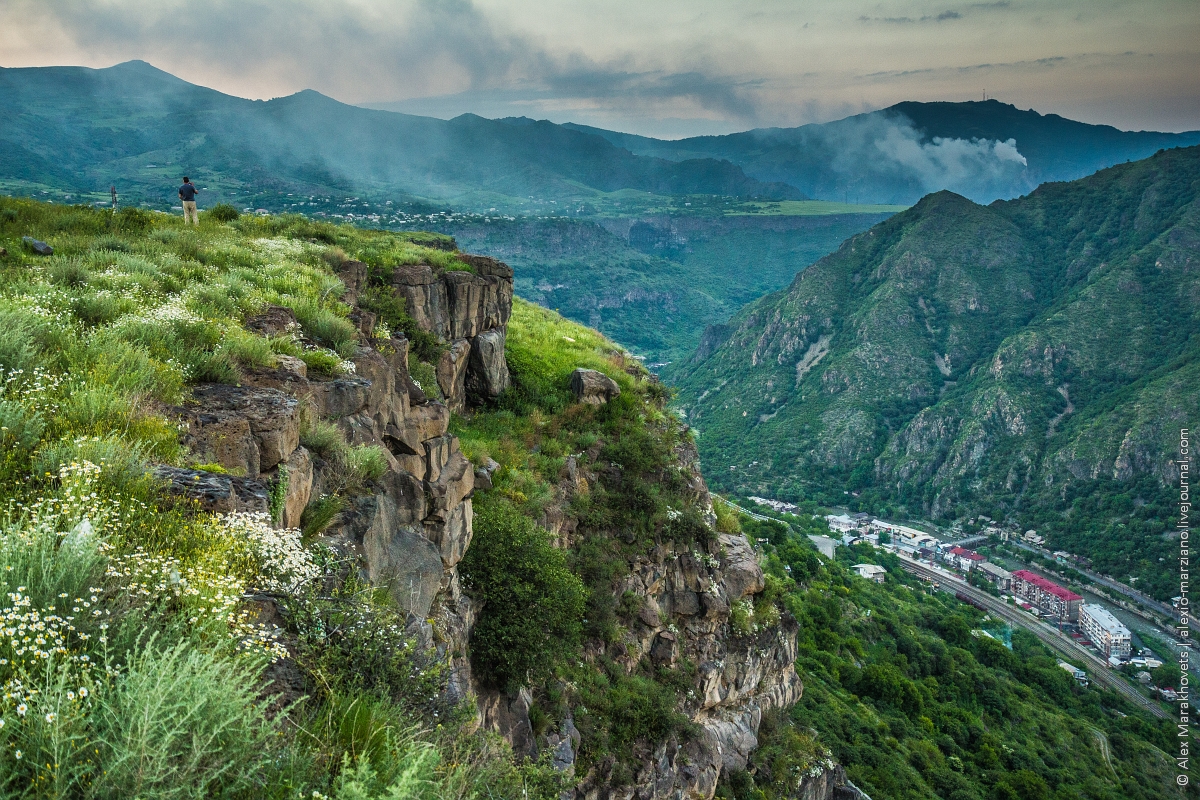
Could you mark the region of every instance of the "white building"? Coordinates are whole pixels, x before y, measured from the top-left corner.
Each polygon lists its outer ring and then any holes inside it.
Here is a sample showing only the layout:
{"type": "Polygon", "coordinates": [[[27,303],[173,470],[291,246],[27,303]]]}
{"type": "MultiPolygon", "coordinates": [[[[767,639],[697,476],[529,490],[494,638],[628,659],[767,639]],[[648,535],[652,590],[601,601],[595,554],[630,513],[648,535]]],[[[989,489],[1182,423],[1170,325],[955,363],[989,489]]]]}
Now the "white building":
{"type": "Polygon", "coordinates": [[[859,527],[859,523],[846,514],[839,515],[828,515],[825,517],[831,530],[839,532],[857,531],[859,527]]]}
{"type": "Polygon", "coordinates": [[[1109,657],[1116,656],[1120,658],[1127,658],[1131,649],[1130,631],[1110,612],[1100,605],[1084,603],[1080,608],[1079,619],[1080,628],[1100,651],[1109,657]]]}
{"type": "Polygon", "coordinates": [[[992,563],[984,562],[977,565],[978,569],[1001,590],[1006,590],[1011,586],[1012,580],[1012,573],[992,563]]]}
{"type": "Polygon", "coordinates": [[[800,510],[797,505],[785,502],[750,495],[749,499],[759,505],[770,508],[779,513],[788,513],[795,514],[800,510]]]}
{"type": "Polygon", "coordinates": [[[869,564],[857,564],[852,567],[858,573],[860,577],[880,583],[884,583],[884,577],[886,570],[881,566],[869,564]]]}
{"type": "Polygon", "coordinates": [[[1060,660],[1057,663],[1060,668],[1071,674],[1080,685],[1085,687],[1088,686],[1089,682],[1085,671],[1077,668],[1072,665],[1060,660]]]}

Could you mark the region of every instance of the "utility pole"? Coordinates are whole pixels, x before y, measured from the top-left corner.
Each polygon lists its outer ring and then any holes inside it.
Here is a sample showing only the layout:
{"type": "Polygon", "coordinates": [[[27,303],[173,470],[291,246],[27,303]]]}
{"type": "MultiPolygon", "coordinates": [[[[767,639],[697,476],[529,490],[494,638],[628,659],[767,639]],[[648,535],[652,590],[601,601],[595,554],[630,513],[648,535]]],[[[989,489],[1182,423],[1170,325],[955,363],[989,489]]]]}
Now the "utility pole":
{"type": "Polygon", "coordinates": [[[110,190],[112,201],[112,211],[114,215],[117,212],[118,206],[118,195],[114,185],[110,186],[110,190]]]}

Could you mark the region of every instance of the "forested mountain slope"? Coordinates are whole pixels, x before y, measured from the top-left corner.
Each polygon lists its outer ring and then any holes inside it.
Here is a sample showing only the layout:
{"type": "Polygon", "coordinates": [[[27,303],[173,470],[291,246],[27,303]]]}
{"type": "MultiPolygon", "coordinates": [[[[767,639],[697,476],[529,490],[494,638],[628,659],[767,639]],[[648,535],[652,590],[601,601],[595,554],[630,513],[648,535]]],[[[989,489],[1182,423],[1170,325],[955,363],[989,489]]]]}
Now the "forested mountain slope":
{"type": "Polygon", "coordinates": [[[699,433],[700,448],[716,485],[788,496],[854,501],[865,508],[951,520],[981,513],[1043,530],[1053,543],[1096,557],[1099,568],[1140,578],[1162,597],[1170,589],[1157,560],[1167,552],[1168,487],[1177,479],[1178,430],[1196,419],[1200,366],[1197,362],[1197,263],[1200,259],[1200,147],[1162,151],[1150,159],[1106,170],[1081,181],[1045,185],[1028,197],[984,207],[947,192],[930,195],[914,207],[845,242],[839,250],[798,275],[792,285],[745,308],[730,325],[727,341],[683,378],[680,404],[699,433]]]}

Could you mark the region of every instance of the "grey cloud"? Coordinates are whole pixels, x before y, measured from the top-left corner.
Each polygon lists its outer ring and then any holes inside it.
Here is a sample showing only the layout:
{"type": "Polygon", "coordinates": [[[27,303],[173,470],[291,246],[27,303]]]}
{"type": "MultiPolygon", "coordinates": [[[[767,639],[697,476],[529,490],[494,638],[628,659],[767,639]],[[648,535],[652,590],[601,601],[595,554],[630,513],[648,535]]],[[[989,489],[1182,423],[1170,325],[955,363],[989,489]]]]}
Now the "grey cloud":
{"type": "Polygon", "coordinates": [[[931,74],[955,72],[960,73],[1001,69],[1018,69],[1022,68],[1056,66],[1082,57],[1053,56],[1043,58],[1009,62],[972,64],[950,67],[907,70],[882,71],[865,74],[862,78],[896,78],[922,74],[931,74]]]}
{"type": "MultiPolygon", "coordinates": [[[[121,54],[113,60],[140,58],[161,64],[165,60],[237,80],[255,75],[282,94],[308,87],[352,101],[383,100],[487,90],[526,89],[545,99],[616,101],[633,106],[675,101],[748,123],[759,119],[755,93],[761,84],[700,69],[645,69],[645,64],[629,55],[598,62],[576,50],[555,53],[539,38],[506,27],[468,0],[393,0],[368,10],[343,0],[297,4],[286,14],[275,0],[220,0],[208,3],[177,2],[155,3],[145,0],[119,6],[100,0],[65,0],[38,6],[43,13],[52,7],[61,26],[83,51],[121,54]]],[[[704,62],[703,52],[694,52],[693,62],[704,62]]],[[[36,4],[23,0],[33,14],[36,4]]]]}
{"type": "Polygon", "coordinates": [[[763,81],[738,81],[729,77],[708,75],[695,71],[676,73],[652,72],[637,73],[609,70],[599,65],[585,69],[577,69],[549,76],[544,80],[552,96],[571,98],[620,98],[624,100],[648,101],[681,98],[692,100],[702,108],[723,113],[739,119],[752,120],[757,117],[758,106],[750,91],[761,86],[763,81]]]}
{"type": "Polygon", "coordinates": [[[887,24],[895,24],[904,25],[928,22],[940,22],[961,19],[963,15],[958,11],[948,10],[935,15],[925,15],[917,18],[905,16],[901,17],[875,17],[863,15],[858,18],[860,22],[881,22],[887,24]]]}
{"type": "Polygon", "coordinates": [[[926,139],[905,116],[893,114],[867,114],[824,125],[797,129],[797,143],[822,155],[820,170],[822,174],[815,185],[799,187],[814,196],[835,197],[845,190],[851,196],[858,192],[888,202],[909,203],[929,192],[948,189],[980,202],[987,202],[998,197],[1010,197],[1032,189],[1026,159],[1018,150],[1015,140],[1001,141],[978,139],[926,139]]]}

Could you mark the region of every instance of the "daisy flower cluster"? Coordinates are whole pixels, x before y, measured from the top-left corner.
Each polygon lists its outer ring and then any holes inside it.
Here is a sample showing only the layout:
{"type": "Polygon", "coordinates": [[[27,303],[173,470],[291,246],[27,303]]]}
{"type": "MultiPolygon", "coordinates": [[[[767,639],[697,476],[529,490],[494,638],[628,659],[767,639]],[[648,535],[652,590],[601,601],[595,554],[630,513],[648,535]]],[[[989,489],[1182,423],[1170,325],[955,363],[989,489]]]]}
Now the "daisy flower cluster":
{"type": "MultiPolygon", "coordinates": [[[[61,612],[54,604],[44,609],[35,608],[24,586],[19,586],[16,591],[8,593],[8,604],[0,610],[0,675],[7,675],[2,687],[4,703],[13,707],[19,717],[24,717],[39,690],[26,684],[24,677],[41,671],[53,663],[69,671],[72,684],[82,684],[78,691],[72,688],[67,695],[67,700],[86,699],[90,691],[85,684],[95,684],[87,674],[97,667],[89,655],[80,651],[87,645],[90,635],[77,627],[81,617],[101,616],[98,606],[100,587],[90,587],[88,597],[71,598],[66,592],[59,595],[64,607],[61,612]]],[[[101,623],[99,641],[106,642],[107,623],[101,623]]]]}
{"type": "Polygon", "coordinates": [[[111,557],[106,572],[111,600],[139,606],[159,606],[164,612],[177,611],[191,626],[202,629],[211,625],[226,631],[240,649],[265,651],[275,660],[288,654],[278,640],[278,632],[257,622],[253,612],[241,606],[246,584],[237,577],[197,567],[184,567],[179,559],[149,552],[139,548],[131,553],[111,557]]]}
{"type": "Polygon", "coordinates": [[[191,323],[198,323],[203,321],[201,317],[187,309],[182,296],[174,296],[166,302],[156,306],[151,306],[136,313],[124,315],[113,323],[114,329],[139,324],[149,324],[164,325],[176,322],[191,323]]]}
{"type": "Polygon", "coordinates": [[[293,239],[269,238],[259,238],[251,240],[251,244],[257,249],[268,254],[278,256],[298,256],[303,254],[306,248],[304,244],[293,239]]]}
{"type": "Polygon", "coordinates": [[[41,367],[36,367],[30,372],[20,369],[0,370],[0,399],[18,402],[29,412],[53,415],[58,411],[59,391],[65,376],[55,374],[41,367]]]}
{"type": "MultiPolygon", "coordinates": [[[[6,607],[0,609],[0,667],[17,669],[32,666],[40,660],[48,660],[54,655],[68,655],[68,637],[75,636],[86,640],[87,634],[78,632],[72,620],[54,613],[57,609],[53,606],[44,611],[32,607],[32,600],[23,593],[27,587],[19,586],[16,591],[7,594],[8,602],[6,607]]],[[[76,597],[74,608],[82,609],[84,604],[90,606],[90,602],[76,597]]]]}
{"type": "Polygon", "coordinates": [[[31,288],[28,294],[20,297],[14,298],[17,303],[33,314],[55,324],[60,330],[77,326],[77,320],[71,309],[71,298],[70,294],[58,288],[43,285],[31,288]]]}
{"type": "Polygon", "coordinates": [[[7,510],[9,519],[25,518],[23,529],[8,532],[30,544],[44,530],[60,531],[59,536],[71,538],[72,543],[78,543],[94,534],[96,526],[104,524],[119,512],[116,502],[101,497],[98,491],[101,466],[85,460],[71,462],[60,467],[58,474],[59,490],[56,494],[40,496],[26,504],[10,500],[7,510]]]}
{"type": "Polygon", "coordinates": [[[277,529],[272,526],[269,514],[261,512],[234,512],[221,516],[221,524],[225,531],[249,543],[255,553],[258,563],[258,575],[253,581],[255,589],[285,593],[294,593],[320,576],[321,571],[310,551],[303,546],[301,532],[296,529],[277,529]]]}

